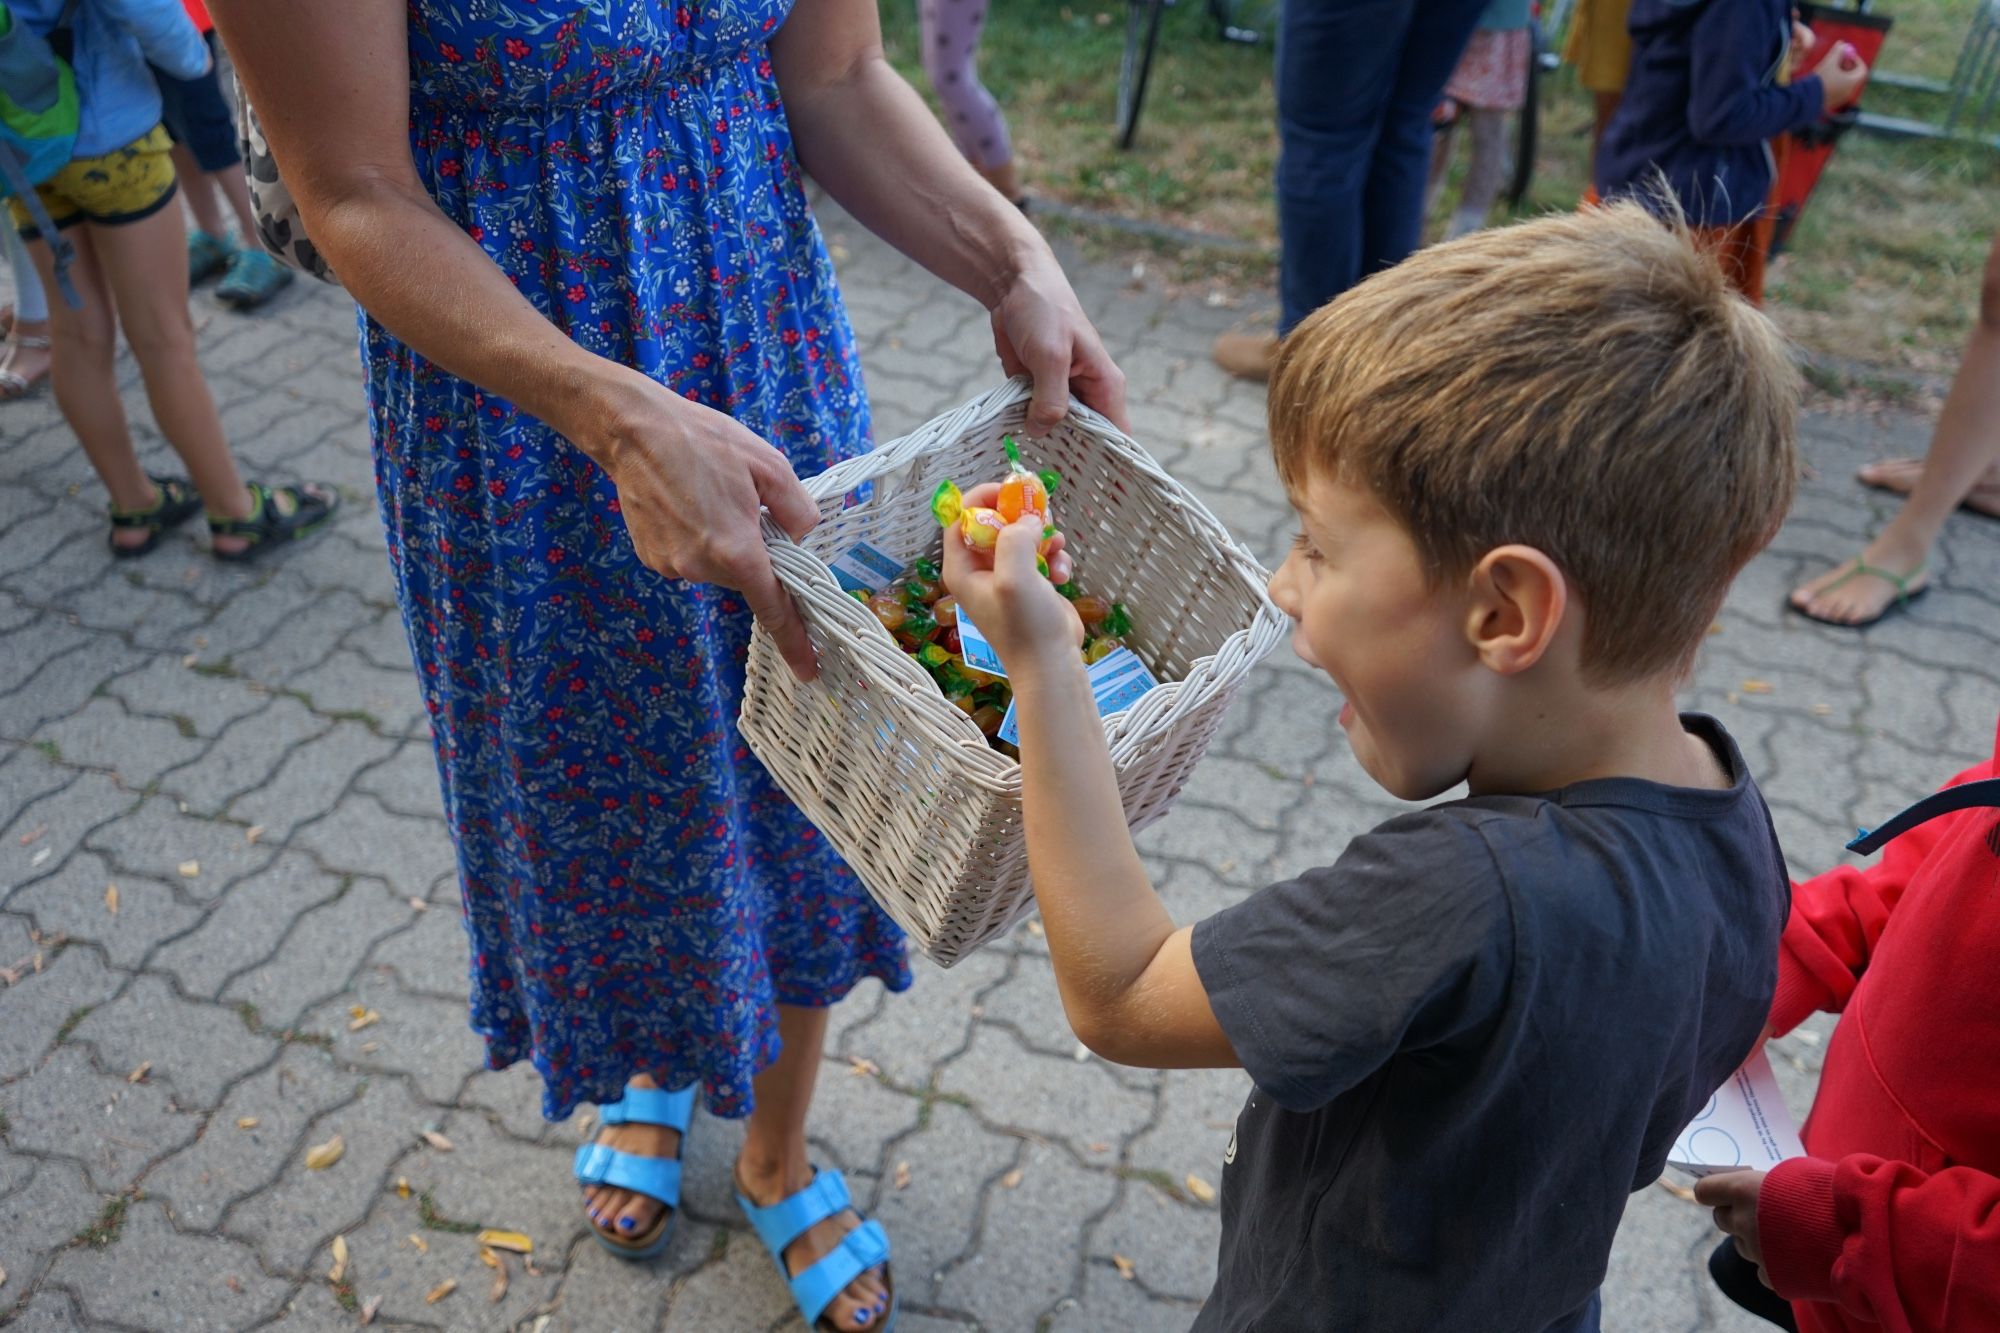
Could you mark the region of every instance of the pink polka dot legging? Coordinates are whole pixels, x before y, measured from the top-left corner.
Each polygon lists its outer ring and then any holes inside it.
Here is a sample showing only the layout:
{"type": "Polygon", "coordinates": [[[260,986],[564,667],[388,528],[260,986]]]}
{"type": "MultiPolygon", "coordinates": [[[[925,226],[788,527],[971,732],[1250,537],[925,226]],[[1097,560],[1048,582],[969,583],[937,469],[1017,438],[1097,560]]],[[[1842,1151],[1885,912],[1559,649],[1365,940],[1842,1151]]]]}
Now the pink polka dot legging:
{"type": "Polygon", "coordinates": [[[1004,120],[994,98],[979,80],[976,68],[976,54],[986,15],[986,0],[918,0],[923,66],[944,107],[946,125],[965,156],[980,170],[996,170],[1011,161],[1011,145],[1004,120]]]}

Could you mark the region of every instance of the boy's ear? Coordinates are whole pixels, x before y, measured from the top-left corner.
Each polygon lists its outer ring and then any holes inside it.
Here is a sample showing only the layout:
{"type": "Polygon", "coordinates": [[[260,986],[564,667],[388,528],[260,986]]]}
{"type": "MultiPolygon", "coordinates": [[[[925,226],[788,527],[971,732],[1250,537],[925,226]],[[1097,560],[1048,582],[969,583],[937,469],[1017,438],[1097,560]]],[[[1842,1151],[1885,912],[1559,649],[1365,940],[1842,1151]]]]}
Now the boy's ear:
{"type": "Polygon", "coordinates": [[[1536,548],[1512,543],[1489,551],[1475,566],[1468,579],[1467,638],[1483,665],[1499,674],[1512,675],[1530,669],[1544,657],[1563,624],[1569,601],[1567,578],[1553,560],[1536,548]]]}

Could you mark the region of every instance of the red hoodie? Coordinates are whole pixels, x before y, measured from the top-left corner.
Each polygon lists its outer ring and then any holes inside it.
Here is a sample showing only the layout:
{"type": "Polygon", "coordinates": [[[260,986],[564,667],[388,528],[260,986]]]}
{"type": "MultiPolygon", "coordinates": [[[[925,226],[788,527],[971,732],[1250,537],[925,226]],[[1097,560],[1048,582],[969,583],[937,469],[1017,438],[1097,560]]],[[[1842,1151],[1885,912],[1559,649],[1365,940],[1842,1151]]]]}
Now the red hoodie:
{"type": "MultiPolygon", "coordinates": [[[[1934,819],[1892,840],[1872,867],[1839,867],[1795,886],[1771,1017],[1773,1032],[1784,1034],[1817,1009],[1843,1014],[1830,1042],[1814,1107],[1802,1134],[1807,1154],[1772,1169],[1762,1187],[1757,1217],[1766,1272],[1806,1333],[1882,1330],[2000,1331],[2000,808],[1971,808],[1934,819]]],[[[2000,736],[1994,758],[1946,784],[2000,776],[2000,736]]]]}

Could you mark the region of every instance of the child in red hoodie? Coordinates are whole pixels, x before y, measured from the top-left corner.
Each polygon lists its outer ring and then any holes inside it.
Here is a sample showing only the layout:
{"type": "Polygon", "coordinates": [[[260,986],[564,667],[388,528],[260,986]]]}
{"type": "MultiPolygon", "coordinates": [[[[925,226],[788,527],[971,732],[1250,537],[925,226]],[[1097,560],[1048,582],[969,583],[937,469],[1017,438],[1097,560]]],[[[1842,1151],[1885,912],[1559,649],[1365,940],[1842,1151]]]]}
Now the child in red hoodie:
{"type": "Polygon", "coordinates": [[[1768,1031],[1783,1035],[1814,1011],[1839,1012],[1814,1107],[1802,1133],[1806,1154],[1763,1172],[1733,1172],[1701,1180],[1695,1192],[1729,1234],[1710,1265],[1725,1292],[1774,1322],[1815,1333],[1867,1330],[2000,1330],[2000,807],[2000,736],[1994,757],[1851,846],[1865,852],[1892,838],[1877,866],[1837,868],[1795,886],[1768,1031]],[[1749,1266],[1782,1301],[1741,1280],[1749,1266]]]}

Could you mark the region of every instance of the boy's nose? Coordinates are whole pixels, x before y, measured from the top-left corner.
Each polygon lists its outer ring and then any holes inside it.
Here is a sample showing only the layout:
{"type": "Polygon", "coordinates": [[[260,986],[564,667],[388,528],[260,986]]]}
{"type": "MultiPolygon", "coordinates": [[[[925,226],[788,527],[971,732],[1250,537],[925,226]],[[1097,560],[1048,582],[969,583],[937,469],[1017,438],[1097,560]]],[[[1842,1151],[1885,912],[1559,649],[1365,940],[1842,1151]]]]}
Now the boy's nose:
{"type": "Polygon", "coordinates": [[[1291,575],[1294,563],[1297,557],[1293,554],[1288,556],[1272,575],[1267,586],[1267,594],[1278,608],[1288,616],[1296,620],[1298,616],[1292,597],[1293,589],[1291,575]]]}

